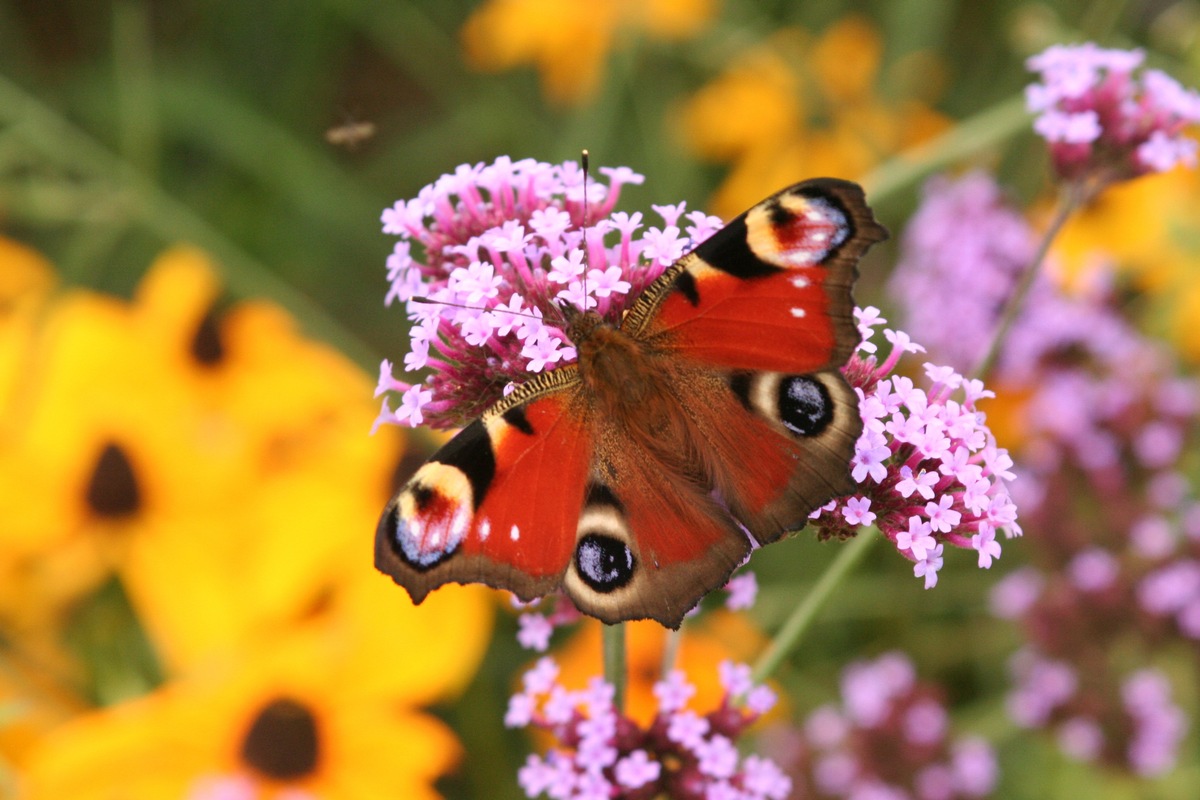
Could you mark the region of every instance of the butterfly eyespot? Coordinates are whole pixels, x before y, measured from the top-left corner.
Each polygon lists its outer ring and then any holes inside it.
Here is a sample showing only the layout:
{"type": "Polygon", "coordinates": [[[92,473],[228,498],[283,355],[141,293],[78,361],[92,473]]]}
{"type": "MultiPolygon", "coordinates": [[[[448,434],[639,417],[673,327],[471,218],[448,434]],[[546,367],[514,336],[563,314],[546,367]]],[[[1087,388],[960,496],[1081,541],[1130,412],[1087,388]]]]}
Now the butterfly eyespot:
{"type": "Polygon", "coordinates": [[[636,567],[636,560],[630,548],[621,540],[611,536],[592,533],[583,537],[577,545],[575,553],[575,569],[585,584],[596,592],[605,593],[614,591],[626,585],[633,577],[636,567]]]}
{"type": "Polygon", "coordinates": [[[460,470],[430,461],[400,494],[381,522],[391,549],[399,558],[418,571],[426,571],[443,562],[456,552],[471,525],[473,505],[469,480],[460,470]]]}
{"type": "Polygon", "coordinates": [[[827,388],[818,380],[809,376],[785,376],[780,382],[778,392],[778,408],[779,418],[783,425],[796,434],[803,436],[812,436],[819,433],[827,427],[833,418],[833,405],[827,388]]]}
{"type": "Polygon", "coordinates": [[[851,227],[847,214],[832,198],[818,193],[786,193],[781,195],[759,213],[750,213],[747,218],[748,238],[757,257],[767,263],[783,269],[792,269],[814,266],[823,262],[850,237],[851,227]]]}

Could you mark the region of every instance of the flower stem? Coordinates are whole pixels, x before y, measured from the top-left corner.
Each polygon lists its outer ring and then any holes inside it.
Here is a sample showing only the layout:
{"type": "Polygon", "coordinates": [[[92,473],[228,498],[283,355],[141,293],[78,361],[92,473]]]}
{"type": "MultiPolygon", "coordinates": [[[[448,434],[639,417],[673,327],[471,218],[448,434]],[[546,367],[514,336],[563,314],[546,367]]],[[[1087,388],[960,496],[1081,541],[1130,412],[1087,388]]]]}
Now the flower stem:
{"type": "MultiPolygon", "coordinates": [[[[666,633],[663,656],[661,666],[661,679],[665,680],[675,668],[678,660],[679,650],[682,639],[682,623],[679,629],[669,630],[666,633]]],[[[683,624],[686,624],[686,617],[683,624]]]]}
{"type": "Polygon", "coordinates": [[[878,529],[873,526],[862,528],[852,540],[841,547],[838,554],[812,589],[791,614],[755,665],[752,678],[756,683],[763,681],[773,673],[784,659],[799,643],[835,589],[862,559],[878,537],[878,529]]]}
{"type": "Polygon", "coordinates": [[[625,628],[623,622],[613,625],[602,625],[602,636],[604,673],[606,681],[614,687],[614,706],[619,712],[623,712],[625,704],[625,693],[627,674],[625,628]]]}
{"type": "Polygon", "coordinates": [[[917,182],[924,176],[992,147],[1027,129],[1029,118],[1023,95],[1015,95],[957,123],[941,134],[894,156],[875,167],[859,179],[875,203],[917,182]]]}
{"type": "Polygon", "coordinates": [[[1040,271],[1051,245],[1071,215],[1085,200],[1088,193],[1086,189],[1076,184],[1068,184],[1062,191],[1054,216],[1046,230],[1035,254],[1006,305],[985,353],[970,374],[975,378],[985,378],[995,364],[1001,345],[1019,313],[1040,271]]]}

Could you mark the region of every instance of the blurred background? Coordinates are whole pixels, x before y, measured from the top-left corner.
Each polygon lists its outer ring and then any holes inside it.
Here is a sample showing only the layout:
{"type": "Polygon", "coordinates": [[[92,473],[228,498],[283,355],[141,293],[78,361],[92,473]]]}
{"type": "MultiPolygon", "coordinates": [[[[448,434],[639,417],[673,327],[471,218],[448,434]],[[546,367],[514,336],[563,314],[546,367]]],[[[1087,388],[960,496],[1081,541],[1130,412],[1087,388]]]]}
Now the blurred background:
{"type": "MultiPolygon", "coordinates": [[[[560,163],[588,148],[594,166],[627,165],[647,177],[622,193],[623,211],[682,201],[728,218],[779,187],[816,174],[861,180],[893,238],[864,262],[857,298],[904,324],[888,282],[928,176],[982,169],[1004,186],[1004,198],[1036,229],[1054,195],[1044,147],[1023,111],[1024,59],[1059,41],[1146,48],[1149,62],[1191,87],[1200,84],[1200,3],[1184,0],[1027,3],[909,0],[870,3],[730,0],[460,0],[307,2],[6,0],[0,17],[0,795],[48,798],[521,797],[514,774],[536,743],[504,733],[504,707],[531,655],[515,643],[516,617],[503,599],[478,589],[442,590],[418,610],[370,565],[375,519],[398,482],[429,450],[431,438],[387,428],[370,438],[378,363],[408,350],[403,311],[383,306],[391,238],[380,234],[380,211],[458,166],[508,156],[560,163]]],[[[925,592],[907,564],[881,547],[844,585],[776,679],[787,706],[774,722],[786,728],[839,697],[839,674],[851,661],[901,650],[947,711],[950,729],[988,740],[999,764],[994,797],[1193,797],[1199,781],[1196,624],[1130,606],[1168,566],[1177,593],[1200,592],[1188,523],[1196,463],[1185,441],[1196,411],[1185,403],[1163,410],[1179,443],[1155,464],[1130,466],[1119,497],[1071,454],[1045,459],[1056,405],[1034,404],[1038,374],[1015,377],[987,410],[1003,445],[1038,462],[1042,504],[991,571],[975,570],[973,553],[952,553],[937,589],[925,592]],[[1164,733],[1165,764],[1147,769],[1128,750],[1140,722],[1121,693],[1130,675],[1152,667],[1166,683],[1178,735],[1164,733]],[[1071,712],[1013,713],[1035,657],[1066,664],[1077,641],[1103,643],[1073,674],[1090,676],[1071,712]],[[1104,541],[1125,592],[1099,600],[1069,581],[1077,555],[1104,541]],[[1024,587],[1064,584],[1042,616],[993,595],[1003,576],[1030,569],[1024,587]],[[1171,544],[1125,553],[1137,502],[1156,509],[1171,544]]],[[[1192,323],[1200,306],[1200,184],[1181,169],[1112,190],[1068,228],[1055,255],[1064,286],[1104,262],[1106,311],[1157,367],[1151,378],[1187,391],[1200,344],[1192,323]]],[[[731,618],[716,609],[693,627],[683,662],[703,672],[724,657],[750,661],[838,547],[802,535],[755,564],[762,589],[755,609],[731,618]]],[[[1127,365],[1087,357],[1087,329],[1045,363],[1132,381],[1127,365]]],[[[580,675],[599,673],[599,640],[587,626],[553,640],[580,675]]],[[[662,639],[651,629],[644,637],[643,683],[653,679],[662,639]]]]}

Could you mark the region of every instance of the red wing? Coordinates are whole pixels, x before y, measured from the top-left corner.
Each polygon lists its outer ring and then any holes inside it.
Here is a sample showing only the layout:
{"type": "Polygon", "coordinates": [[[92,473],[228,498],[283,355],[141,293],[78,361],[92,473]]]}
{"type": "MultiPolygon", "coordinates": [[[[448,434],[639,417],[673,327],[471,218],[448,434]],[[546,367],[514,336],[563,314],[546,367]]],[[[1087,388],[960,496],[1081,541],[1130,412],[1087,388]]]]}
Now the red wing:
{"type": "Polygon", "coordinates": [[[843,365],[858,342],[851,291],[858,260],[872,243],[886,238],[887,232],[875,221],[857,184],[831,179],[818,179],[798,184],[764,200],[734,220],[670,268],[647,291],[630,312],[622,328],[631,334],[695,363],[739,369],[802,373],[843,365]]]}
{"type": "Polygon", "coordinates": [[[612,426],[597,437],[600,444],[579,522],[577,551],[564,578],[563,588],[580,609],[609,623],[632,619],[652,618],[669,627],[677,629],[684,617],[706,593],[726,583],[732,571],[750,554],[751,540],[701,482],[685,476],[677,464],[667,464],[626,430],[612,426]]]}
{"type": "Polygon", "coordinates": [[[406,588],[417,603],[433,589],[447,582],[480,582],[513,592],[527,601],[557,587],[572,555],[593,445],[589,426],[571,388],[577,385],[574,368],[564,366],[525,386],[463,430],[422,466],[385,509],[376,534],[376,566],[406,588]]]}
{"type": "Polygon", "coordinates": [[[856,395],[836,369],[800,375],[766,372],[737,372],[724,377],[727,391],[705,395],[704,402],[687,405],[686,410],[703,439],[706,461],[713,487],[731,512],[762,545],[779,539],[785,532],[803,528],[811,512],[832,498],[854,491],[849,464],[863,427],[856,395]]]}

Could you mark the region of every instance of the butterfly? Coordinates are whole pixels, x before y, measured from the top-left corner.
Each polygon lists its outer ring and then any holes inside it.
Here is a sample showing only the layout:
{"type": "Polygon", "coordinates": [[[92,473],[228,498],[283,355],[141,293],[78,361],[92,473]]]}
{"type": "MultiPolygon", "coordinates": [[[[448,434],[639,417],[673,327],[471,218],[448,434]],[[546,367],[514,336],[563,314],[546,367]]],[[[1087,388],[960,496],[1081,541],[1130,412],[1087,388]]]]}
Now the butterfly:
{"type": "Polygon", "coordinates": [[[529,600],[561,589],[581,611],[610,623],[649,617],[674,629],[706,593],[724,584],[751,551],[803,526],[814,509],[854,489],[849,466],[862,425],[855,393],[839,371],[859,342],[851,297],[859,260],[872,244],[887,238],[856,183],[826,178],[801,182],[762,200],[665,270],[630,306],[616,326],[595,313],[564,306],[567,335],[578,351],[577,361],[537,375],[486,410],[433,455],[389,501],[377,527],[374,563],[418,602],[444,583],[484,583],[529,600]]]}

